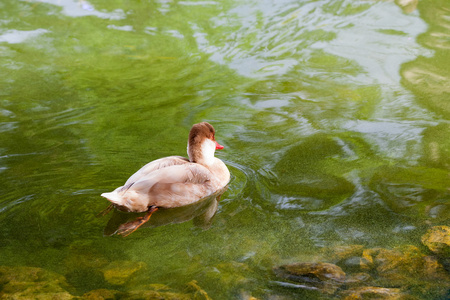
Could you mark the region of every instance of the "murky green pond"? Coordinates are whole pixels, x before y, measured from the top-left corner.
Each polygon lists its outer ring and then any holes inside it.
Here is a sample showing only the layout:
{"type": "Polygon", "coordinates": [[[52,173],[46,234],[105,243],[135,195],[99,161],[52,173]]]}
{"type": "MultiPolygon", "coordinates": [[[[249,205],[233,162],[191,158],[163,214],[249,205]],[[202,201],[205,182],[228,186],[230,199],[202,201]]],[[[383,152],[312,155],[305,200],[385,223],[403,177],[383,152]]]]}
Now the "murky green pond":
{"type": "Polygon", "coordinates": [[[274,267],[301,262],[335,263],[350,276],[365,273],[366,286],[377,287],[409,299],[445,299],[450,295],[449,255],[437,256],[421,243],[421,238],[432,226],[450,226],[450,30],[450,2],[446,0],[393,1],[319,0],[227,0],[207,1],[149,0],[145,1],[67,0],[18,1],[2,0],[0,10],[0,297],[37,298],[59,293],[59,298],[98,296],[102,293],[113,293],[117,299],[149,299],[154,294],[161,298],[235,299],[344,299],[353,286],[348,281],[332,291],[309,287],[276,274],[274,267]],[[216,138],[226,148],[215,155],[225,161],[233,175],[229,187],[218,203],[213,198],[182,210],[156,212],[147,226],[124,238],[113,234],[118,224],[137,215],[114,212],[102,217],[95,216],[109,204],[99,195],[123,184],[132,173],[149,161],[168,155],[185,155],[187,135],[192,124],[206,120],[216,127],[216,138]],[[34,279],[23,279],[28,285],[15,284],[8,274],[32,272],[54,274],[45,288],[34,279]],[[397,253],[396,264],[385,265],[384,253],[397,253]],[[420,257],[417,267],[404,257],[420,257]],[[336,259],[345,249],[353,254],[336,259]]]}

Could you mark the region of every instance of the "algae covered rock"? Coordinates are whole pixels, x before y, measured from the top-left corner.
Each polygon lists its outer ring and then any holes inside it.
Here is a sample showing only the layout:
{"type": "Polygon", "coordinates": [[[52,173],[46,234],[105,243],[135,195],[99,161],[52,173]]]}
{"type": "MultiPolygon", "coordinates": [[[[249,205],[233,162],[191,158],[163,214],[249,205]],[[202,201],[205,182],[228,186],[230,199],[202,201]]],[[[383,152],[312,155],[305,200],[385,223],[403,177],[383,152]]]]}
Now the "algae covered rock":
{"type": "Polygon", "coordinates": [[[144,268],[147,265],[143,262],[127,261],[114,261],[102,269],[103,274],[106,281],[111,284],[116,285],[123,285],[138,271],[144,268]]]}
{"type": "Polygon", "coordinates": [[[320,262],[316,263],[308,262],[298,263],[283,265],[274,269],[275,274],[279,277],[291,281],[303,284],[307,286],[313,287],[325,293],[333,293],[345,282],[346,274],[339,266],[329,263],[324,263],[320,262]]]}
{"type": "Polygon", "coordinates": [[[401,292],[401,290],[397,288],[392,288],[372,287],[368,286],[366,287],[361,287],[345,291],[341,294],[344,296],[344,300],[372,299],[387,300],[406,300],[415,299],[401,292]]]}
{"type": "Polygon", "coordinates": [[[327,259],[327,261],[335,263],[341,262],[345,264],[346,261],[359,259],[363,253],[364,249],[364,245],[339,245],[341,246],[330,247],[323,250],[323,254],[327,259]]]}
{"type": "Polygon", "coordinates": [[[250,277],[250,269],[247,264],[239,262],[233,261],[228,262],[223,262],[212,266],[205,269],[204,273],[208,279],[216,281],[218,285],[225,286],[233,286],[240,285],[242,286],[247,285],[250,277]]]}
{"type": "Polygon", "coordinates": [[[373,249],[364,249],[361,256],[360,262],[360,266],[361,270],[368,271],[373,269],[374,267],[374,258],[378,253],[381,248],[377,248],[373,249]]]}
{"type": "MultiPolygon", "coordinates": [[[[179,300],[198,299],[192,296],[192,294],[182,293],[173,290],[169,287],[165,285],[161,284],[145,284],[121,291],[105,289],[99,289],[93,290],[84,294],[81,298],[76,298],[83,300],[113,300],[117,299],[124,300],[137,300],[146,299],[153,300],[151,299],[158,300],[162,299],[169,300],[179,300]]],[[[206,299],[204,298],[198,298],[201,299],[206,299]]]]}
{"type": "Polygon", "coordinates": [[[70,246],[68,250],[68,254],[63,261],[65,271],[64,275],[69,284],[75,288],[78,293],[84,293],[103,288],[108,285],[104,278],[104,274],[99,270],[110,263],[109,259],[99,251],[98,246],[93,241],[87,240],[75,240],[70,246]]]}
{"type": "Polygon", "coordinates": [[[320,255],[314,256],[318,260],[327,259],[335,263],[297,263],[283,265],[274,269],[275,275],[286,280],[274,282],[278,285],[287,288],[293,288],[316,291],[320,291],[324,294],[333,294],[340,299],[421,299],[430,295],[438,299],[445,298],[450,290],[450,274],[445,265],[446,259],[436,255],[427,255],[414,245],[404,245],[390,249],[378,247],[374,248],[366,248],[360,245],[340,245],[340,246],[325,248],[320,255]]]}
{"type": "Polygon", "coordinates": [[[378,282],[387,287],[392,287],[408,285],[423,285],[426,281],[429,288],[433,288],[434,282],[437,279],[442,287],[446,286],[450,287],[450,277],[439,260],[435,257],[431,256],[427,256],[420,251],[417,247],[410,245],[406,245],[392,249],[378,248],[364,249],[360,262],[360,268],[364,271],[374,273],[378,279],[378,282]]]}
{"type": "Polygon", "coordinates": [[[419,275],[423,269],[425,255],[421,253],[417,247],[410,245],[406,245],[406,246],[393,249],[376,248],[364,250],[362,259],[361,260],[361,268],[364,270],[372,270],[376,271],[378,275],[384,282],[387,286],[395,286],[409,283],[418,280],[411,275],[414,274],[419,275]]]}
{"type": "Polygon", "coordinates": [[[191,300],[192,298],[187,294],[176,293],[170,292],[162,292],[150,290],[137,290],[129,292],[124,296],[119,299],[130,300],[139,300],[143,299],[156,300],[164,299],[165,300],[191,300]]]}
{"type": "Polygon", "coordinates": [[[448,184],[449,180],[448,171],[436,168],[416,167],[382,166],[378,168],[375,172],[369,184],[371,189],[377,192],[388,207],[396,213],[414,216],[415,217],[430,217],[430,214],[437,213],[437,217],[442,218],[437,210],[441,209],[445,210],[445,206],[440,208],[441,202],[445,201],[448,193],[448,184]],[[434,212],[429,210],[434,208],[434,212]]]}
{"type": "Polygon", "coordinates": [[[422,236],[421,240],[424,245],[431,251],[440,256],[449,257],[450,255],[450,227],[446,226],[434,226],[427,231],[427,233],[422,236]]]}
{"type": "Polygon", "coordinates": [[[211,300],[211,299],[205,290],[201,288],[196,280],[192,280],[192,281],[188,283],[188,286],[195,291],[194,296],[195,299],[200,299],[211,300]]]}
{"type": "Polygon", "coordinates": [[[373,279],[371,275],[367,273],[361,272],[360,273],[348,274],[346,275],[345,286],[348,288],[355,287],[359,287],[365,285],[369,285],[369,283],[373,281],[373,279]]]}
{"type": "Polygon", "coordinates": [[[100,270],[92,268],[86,268],[82,267],[78,269],[72,269],[68,271],[65,275],[65,277],[69,284],[75,288],[78,292],[82,292],[84,293],[93,290],[99,289],[105,287],[107,283],[102,272],[100,270]]]}
{"type": "Polygon", "coordinates": [[[96,251],[91,250],[93,249],[84,250],[86,249],[79,250],[81,249],[76,249],[70,248],[70,255],[68,255],[64,261],[64,263],[67,269],[70,270],[82,268],[92,268],[96,269],[104,267],[109,263],[108,259],[96,251]]]}
{"type": "Polygon", "coordinates": [[[423,276],[428,279],[436,279],[440,280],[445,281],[447,286],[450,287],[450,274],[446,271],[444,267],[436,257],[432,256],[425,256],[424,259],[423,272],[423,276]]]}
{"type": "Polygon", "coordinates": [[[423,263],[423,258],[424,256],[417,247],[410,245],[392,250],[386,249],[381,249],[375,259],[378,274],[392,283],[399,282],[404,283],[408,282],[411,277],[411,274],[417,274],[417,271],[422,269],[423,263]]]}
{"type": "MultiPolygon", "coordinates": [[[[130,290],[124,294],[119,298],[122,300],[138,300],[142,299],[157,300],[161,299],[170,300],[185,300],[198,299],[196,298],[192,298],[192,294],[186,294],[172,291],[170,287],[160,284],[150,284],[148,285],[142,286],[135,289],[130,290]]],[[[201,299],[208,299],[206,298],[198,298],[201,299]]]]}
{"type": "Polygon", "coordinates": [[[63,276],[59,274],[40,268],[34,267],[24,267],[26,266],[16,267],[0,266],[0,285],[2,289],[0,293],[0,299],[71,299],[75,298],[66,290],[68,286],[63,276]]]}
{"type": "Polygon", "coordinates": [[[119,291],[104,289],[96,289],[98,290],[93,290],[84,294],[81,298],[83,300],[113,300],[118,299],[122,297],[124,293],[123,293],[119,291]]]}

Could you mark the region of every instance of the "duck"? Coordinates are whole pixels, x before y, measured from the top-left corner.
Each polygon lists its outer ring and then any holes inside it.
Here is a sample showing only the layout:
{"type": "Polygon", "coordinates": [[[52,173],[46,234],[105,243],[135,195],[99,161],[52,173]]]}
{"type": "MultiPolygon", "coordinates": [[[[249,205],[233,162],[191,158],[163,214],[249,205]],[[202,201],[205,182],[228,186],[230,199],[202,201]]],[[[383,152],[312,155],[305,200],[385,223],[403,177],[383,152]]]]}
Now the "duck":
{"type": "Polygon", "coordinates": [[[225,149],[215,139],[215,128],[206,121],[193,125],[189,132],[187,150],[188,158],[180,156],[170,156],[158,159],[146,164],[135,173],[128,178],[124,185],[117,188],[111,192],[104,193],[100,195],[111,202],[111,206],[123,211],[140,213],[146,212],[145,216],[138,218],[135,222],[131,222],[118,233],[125,236],[130,234],[150,219],[151,215],[160,208],[174,208],[189,205],[224,189],[228,185],[230,178],[230,173],[224,162],[215,156],[215,150],[225,149]]]}

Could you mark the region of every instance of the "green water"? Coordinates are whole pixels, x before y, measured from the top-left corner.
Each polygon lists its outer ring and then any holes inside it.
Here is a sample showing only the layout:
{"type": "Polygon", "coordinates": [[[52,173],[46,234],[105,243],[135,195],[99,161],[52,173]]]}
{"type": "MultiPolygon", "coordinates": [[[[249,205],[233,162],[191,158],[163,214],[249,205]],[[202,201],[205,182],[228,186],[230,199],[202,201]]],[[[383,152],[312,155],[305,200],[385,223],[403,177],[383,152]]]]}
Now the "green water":
{"type": "Polygon", "coordinates": [[[449,225],[450,113],[450,1],[420,0],[418,6],[401,7],[400,1],[309,0],[127,1],[71,1],[67,0],[23,1],[7,0],[0,2],[0,265],[39,267],[65,275],[77,295],[98,288],[132,289],[134,285],[160,283],[180,291],[193,279],[214,299],[230,299],[252,295],[266,300],[272,295],[295,299],[304,292],[274,286],[272,268],[282,263],[308,260],[325,248],[351,244],[386,248],[409,244],[421,247],[420,238],[431,225],[449,225]],[[193,123],[208,120],[216,129],[216,139],[226,148],[215,155],[225,161],[233,175],[228,189],[223,195],[210,225],[192,221],[140,229],[128,237],[103,236],[109,220],[117,214],[95,217],[108,203],[98,195],[123,184],[132,173],[150,160],[169,155],[185,155],[188,131],[193,123]],[[146,271],[139,273],[127,287],[113,287],[97,274],[106,264],[121,260],[146,263],[146,271]]]}

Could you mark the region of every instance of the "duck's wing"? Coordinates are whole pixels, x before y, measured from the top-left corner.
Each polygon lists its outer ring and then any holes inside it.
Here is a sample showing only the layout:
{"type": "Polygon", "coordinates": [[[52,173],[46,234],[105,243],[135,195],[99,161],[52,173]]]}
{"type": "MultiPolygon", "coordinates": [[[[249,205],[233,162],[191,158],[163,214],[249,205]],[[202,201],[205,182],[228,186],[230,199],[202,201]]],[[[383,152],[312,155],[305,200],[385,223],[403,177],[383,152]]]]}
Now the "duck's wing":
{"type": "Polygon", "coordinates": [[[192,163],[170,166],[156,170],[141,178],[129,186],[127,190],[123,192],[131,196],[129,199],[134,198],[135,200],[147,202],[149,207],[150,205],[168,208],[186,205],[196,201],[214,192],[214,188],[211,184],[212,173],[205,167],[201,165],[192,163]]]}
{"type": "Polygon", "coordinates": [[[139,179],[128,188],[136,191],[143,192],[140,190],[147,189],[152,187],[156,184],[173,184],[177,183],[188,184],[203,184],[211,179],[212,173],[205,167],[199,164],[189,163],[190,164],[176,165],[170,166],[156,170],[139,179]]]}
{"type": "Polygon", "coordinates": [[[126,190],[134,183],[144,178],[154,171],[168,167],[178,165],[188,164],[189,160],[181,156],[171,156],[155,160],[145,165],[130,177],[126,182],[122,188],[122,190],[126,190]]]}

